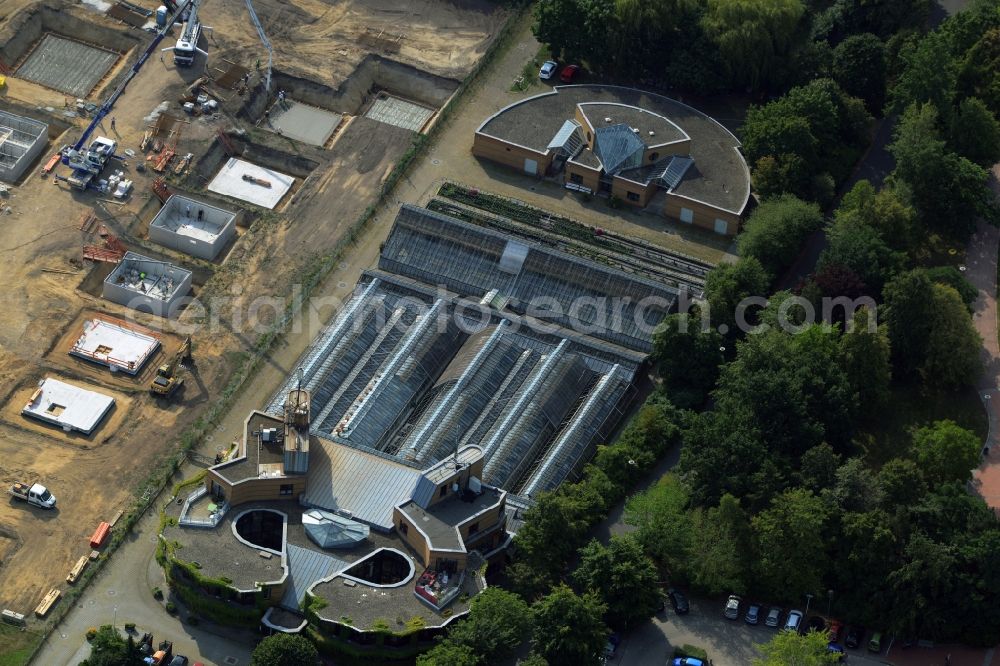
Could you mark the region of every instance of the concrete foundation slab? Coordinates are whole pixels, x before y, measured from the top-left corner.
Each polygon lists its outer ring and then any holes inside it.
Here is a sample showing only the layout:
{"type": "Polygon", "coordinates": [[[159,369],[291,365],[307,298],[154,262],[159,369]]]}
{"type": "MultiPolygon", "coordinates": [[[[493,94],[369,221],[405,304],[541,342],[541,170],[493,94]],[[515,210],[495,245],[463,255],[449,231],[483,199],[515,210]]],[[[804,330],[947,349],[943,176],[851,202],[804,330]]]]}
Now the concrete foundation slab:
{"type": "Polygon", "coordinates": [[[388,124],[417,132],[421,130],[434,113],[432,109],[386,94],[382,92],[373,102],[365,114],[366,117],[388,124]]]}
{"type": "Polygon", "coordinates": [[[97,426],[114,405],[114,398],[51,378],[45,378],[22,410],[23,415],[53,424],[68,432],[73,431],[90,434],[97,426]]]}
{"type": "Polygon", "coordinates": [[[16,182],[46,146],[48,135],[48,125],[39,121],[0,111],[0,180],[7,182],[16,182]]]}
{"type": "Polygon", "coordinates": [[[279,133],[290,138],[306,143],[319,146],[325,145],[344,116],[333,112],[287,99],[282,103],[275,103],[270,110],[270,128],[279,133]]]}
{"type": "Polygon", "coordinates": [[[235,234],[235,213],[197,200],[178,195],[171,195],[161,209],[150,223],[149,238],[157,243],[206,260],[213,260],[232,238],[235,234]]]}
{"type": "Polygon", "coordinates": [[[119,58],[119,53],[94,47],[50,33],[45,35],[16,72],[16,76],[78,97],[86,97],[119,58]]]}
{"type": "Polygon", "coordinates": [[[291,187],[294,182],[294,177],[235,158],[230,158],[209,184],[208,190],[270,209],[274,208],[291,187]]]}
{"type": "Polygon", "coordinates": [[[132,375],[138,373],[145,363],[157,350],[160,346],[159,340],[152,336],[111,321],[95,318],[84,322],[83,331],[80,337],[71,349],[70,354],[108,367],[113,371],[122,371],[132,375]]]}

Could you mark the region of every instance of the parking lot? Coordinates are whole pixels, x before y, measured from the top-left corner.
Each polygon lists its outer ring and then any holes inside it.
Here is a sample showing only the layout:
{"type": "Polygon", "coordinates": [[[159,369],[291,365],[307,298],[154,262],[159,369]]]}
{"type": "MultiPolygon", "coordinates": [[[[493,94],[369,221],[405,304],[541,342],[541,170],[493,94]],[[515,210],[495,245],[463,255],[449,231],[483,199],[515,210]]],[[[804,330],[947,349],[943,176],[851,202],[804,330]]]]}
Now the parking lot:
{"type": "MultiPolygon", "coordinates": [[[[669,663],[674,647],[689,644],[704,648],[715,666],[748,666],[757,655],[754,644],[767,642],[777,630],[760,625],[748,626],[741,617],[737,622],[723,618],[723,600],[690,599],[691,613],[678,616],[668,607],[651,621],[631,632],[624,638],[614,658],[608,663],[623,666],[661,666],[669,663]]],[[[863,650],[848,650],[847,663],[865,666],[888,663],[882,655],[876,655],[863,650]]]]}

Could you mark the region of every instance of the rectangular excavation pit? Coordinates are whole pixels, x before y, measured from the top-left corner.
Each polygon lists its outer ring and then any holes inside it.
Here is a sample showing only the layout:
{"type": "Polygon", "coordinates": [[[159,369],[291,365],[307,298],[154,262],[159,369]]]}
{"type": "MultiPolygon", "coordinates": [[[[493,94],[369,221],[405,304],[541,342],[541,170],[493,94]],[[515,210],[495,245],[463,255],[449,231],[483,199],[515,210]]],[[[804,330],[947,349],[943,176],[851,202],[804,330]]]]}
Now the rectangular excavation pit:
{"type": "Polygon", "coordinates": [[[283,102],[277,102],[270,108],[269,127],[276,132],[290,138],[316,146],[324,146],[330,138],[342,120],[342,115],[286,98],[283,102]]]}
{"type": "Polygon", "coordinates": [[[45,148],[48,138],[48,124],[4,111],[0,111],[0,180],[11,183],[17,181],[45,148]]]}
{"type": "Polygon", "coordinates": [[[434,110],[389,94],[382,92],[373,101],[366,111],[364,115],[376,121],[414,131],[419,133],[434,114],[434,110]]]}
{"type": "Polygon", "coordinates": [[[114,372],[120,371],[132,375],[137,374],[160,347],[160,340],[149,332],[145,332],[122,321],[108,317],[96,317],[83,322],[81,334],[70,350],[71,355],[108,367],[114,372]]]}
{"type": "Polygon", "coordinates": [[[163,261],[156,260],[128,251],[121,261],[103,282],[102,295],[107,300],[144,312],[166,317],[172,317],[183,303],[184,298],[191,292],[192,272],[163,261]]]}
{"type": "Polygon", "coordinates": [[[269,209],[273,209],[293,185],[296,178],[237,158],[229,158],[209,184],[207,189],[213,192],[251,203],[269,209]]]}
{"type": "Polygon", "coordinates": [[[235,213],[194,199],[175,194],[169,197],[164,205],[150,223],[148,238],[159,244],[208,261],[214,260],[235,235],[235,213]]]}
{"type": "Polygon", "coordinates": [[[78,97],[86,97],[103,78],[119,58],[119,53],[86,44],[52,33],[46,33],[18,68],[15,75],[20,78],[78,97]]]}
{"type": "Polygon", "coordinates": [[[67,432],[75,431],[87,435],[91,434],[113,407],[116,400],[112,397],[52,378],[48,377],[41,381],[20,412],[24,415],[56,426],[67,432]]]}

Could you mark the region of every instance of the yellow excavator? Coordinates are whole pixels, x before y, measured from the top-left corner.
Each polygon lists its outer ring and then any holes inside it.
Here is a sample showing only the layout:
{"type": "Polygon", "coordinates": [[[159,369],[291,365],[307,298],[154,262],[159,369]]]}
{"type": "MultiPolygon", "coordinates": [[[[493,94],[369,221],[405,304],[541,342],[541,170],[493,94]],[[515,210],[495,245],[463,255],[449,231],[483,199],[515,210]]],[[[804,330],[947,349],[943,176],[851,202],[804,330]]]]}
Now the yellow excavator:
{"type": "Polygon", "coordinates": [[[187,337],[172,359],[167,363],[159,366],[149,388],[152,395],[170,399],[183,384],[184,379],[179,376],[178,367],[186,360],[191,359],[191,338],[187,337]]]}

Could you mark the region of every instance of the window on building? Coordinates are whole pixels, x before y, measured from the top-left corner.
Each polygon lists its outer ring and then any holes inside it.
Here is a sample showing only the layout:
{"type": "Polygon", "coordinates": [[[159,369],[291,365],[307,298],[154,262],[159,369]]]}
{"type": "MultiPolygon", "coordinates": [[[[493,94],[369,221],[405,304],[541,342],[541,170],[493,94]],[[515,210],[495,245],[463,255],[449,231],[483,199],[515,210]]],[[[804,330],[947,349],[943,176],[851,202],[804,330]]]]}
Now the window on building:
{"type": "Polygon", "coordinates": [[[279,495],[284,496],[288,496],[293,494],[293,484],[281,484],[279,491],[279,495]]]}
{"type": "Polygon", "coordinates": [[[649,160],[650,162],[654,162],[659,158],[659,154],[656,152],[654,152],[649,155],[649,160]]]}
{"type": "Polygon", "coordinates": [[[693,223],[693,210],[686,208],[681,207],[680,212],[680,217],[681,221],[688,223],[693,223]]]}
{"type": "Polygon", "coordinates": [[[443,497],[447,494],[448,490],[447,485],[445,485],[440,488],[439,497],[443,497]]]}
{"type": "Polygon", "coordinates": [[[268,585],[267,587],[263,587],[262,592],[262,597],[265,599],[270,599],[271,597],[271,589],[268,585]]]}
{"type": "Polygon", "coordinates": [[[575,173],[570,173],[570,181],[575,184],[582,184],[583,178],[581,174],[575,173]]]}
{"type": "Polygon", "coordinates": [[[474,534],[479,531],[479,527],[478,522],[470,524],[468,530],[469,535],[470,535],[474,534]]]}
{"type": "Polygon", "coordinates": [[[635,202],[639,202],[640,200],[640,196],[638,193],[632,192],[627,192],[627,199],[630,201],[635,202]]]}
{"type": "Polygon", "coordinates": [[[406,535],[408,532],[408,526],[405,522],[401,521],[399,524],[398,528],[401,534],[406,535]]]}
{"type": "Polygon", "coordinates": [[[592,136],[591,132],[587,132],[587,141],[588,143],[592,141],[592,136]]]}

